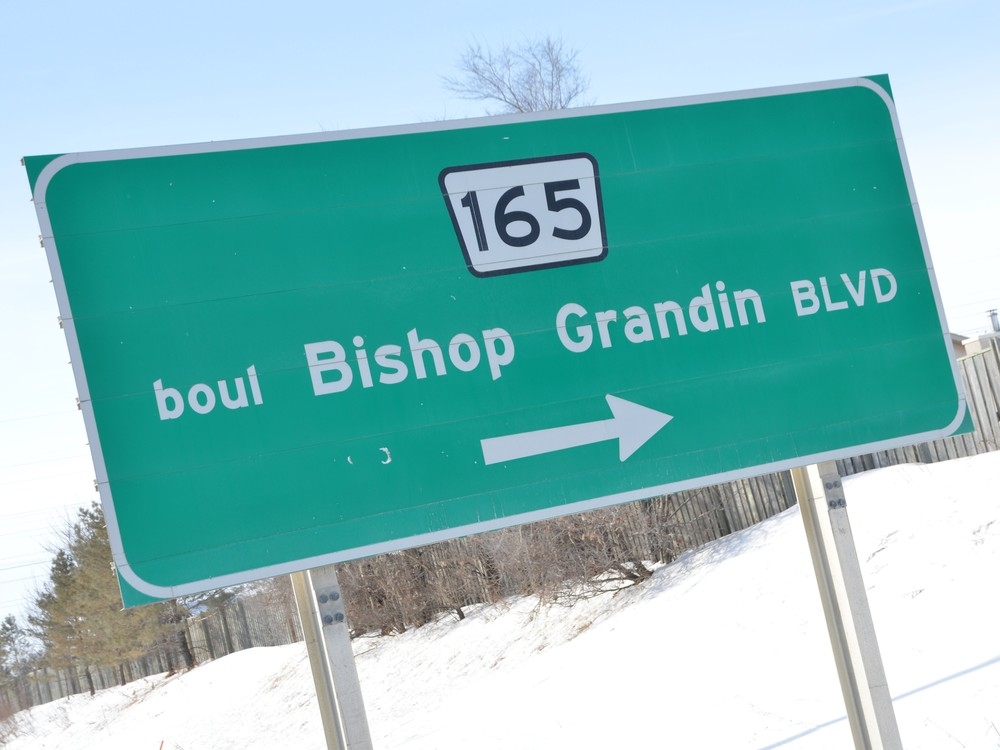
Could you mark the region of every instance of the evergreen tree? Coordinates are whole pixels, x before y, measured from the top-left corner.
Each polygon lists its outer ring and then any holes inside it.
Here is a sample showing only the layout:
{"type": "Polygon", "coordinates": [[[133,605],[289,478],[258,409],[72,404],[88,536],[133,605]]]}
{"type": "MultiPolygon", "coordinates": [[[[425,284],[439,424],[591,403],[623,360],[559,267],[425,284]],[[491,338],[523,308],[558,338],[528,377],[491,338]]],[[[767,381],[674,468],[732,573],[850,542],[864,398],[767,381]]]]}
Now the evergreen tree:
{"type": "Polygon", "coordinates": [[[0,720],[29,705],[29,696],[27,690],[26,677],[34,667],[34,655],[28,635],[13,615],[8,615],[0,624],[0,720]]]}
{"type": "Polygon", "coordinates": [[[80,510],[77,521],[67,530],[64,538],[65,548],[57,552],[52,563],[49,582],[37,597],[28,621],[43,645],[45,665],[57,669],[69,669],[71,676],[81,674],[91,692],[95,690],[91,668],[117,668],[122,683],[131,678],[128,663],[162,646],[169,638],[168,630],[176,625],[176,611],[168,604],[155,604],[123,611],[103,513],[97,503],[80,510]]]}

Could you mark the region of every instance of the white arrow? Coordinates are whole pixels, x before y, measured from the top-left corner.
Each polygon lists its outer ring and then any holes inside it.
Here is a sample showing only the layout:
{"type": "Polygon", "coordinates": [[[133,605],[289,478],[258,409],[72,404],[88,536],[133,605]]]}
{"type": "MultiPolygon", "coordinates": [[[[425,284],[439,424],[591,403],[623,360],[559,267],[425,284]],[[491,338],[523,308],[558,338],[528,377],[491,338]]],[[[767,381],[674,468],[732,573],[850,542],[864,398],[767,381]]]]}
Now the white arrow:
{"type": "Polygon", "coordinates": [[[619,440],[619,453],[622,463],[628,458],[674,417],[670,415],[609,395],[605,396],[614,417],[609,419],[515,434],[480,440],[486,465],[494,464],[614,439],[619,440]]]}

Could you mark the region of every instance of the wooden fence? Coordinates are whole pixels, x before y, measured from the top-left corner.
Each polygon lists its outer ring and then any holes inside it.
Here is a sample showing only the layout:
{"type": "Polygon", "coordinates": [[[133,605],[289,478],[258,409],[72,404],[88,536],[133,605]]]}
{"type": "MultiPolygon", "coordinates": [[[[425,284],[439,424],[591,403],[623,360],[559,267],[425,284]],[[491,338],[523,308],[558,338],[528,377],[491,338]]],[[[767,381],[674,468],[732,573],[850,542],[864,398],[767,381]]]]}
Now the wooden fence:
{"type": "Polygon", "coordinates": [[[198,662],[213,659],[241,650],[261,646],[284,645],[302,640],[302,631],[292,601],[281,601],[277,607],[273,602],[263,602],[252,599],[238,599],[229,605],[215,609],[186,621],[188,643],[198,662]]]}
{"type": "MultiPolygon", "coordinates": [[[[182,633],[197,664],[248,648],[281,645],[301,641],[302,635],[293,601],[287,596],[249,597],[218,607],[213,607],[189,618],[182,623],[182,633]]],[[[40,669],[0,690],[0,707],[6,707],[10,712],[88,691],[91,682],[97,691],[148,676],[181,669],[180,657],[166,648],[152,650],[143,657],[109,669],[85,665],[72,668],[40,669]]]]}
{"type": "Polygon", "coordinates": [[[700,489],[683,491],[656,499],[664,503],[669,510],[678,540],[677,551],[691,549],[749,527],[794,505],[796,501],[788,474],[783,472],[764,475],[700,489]]]}

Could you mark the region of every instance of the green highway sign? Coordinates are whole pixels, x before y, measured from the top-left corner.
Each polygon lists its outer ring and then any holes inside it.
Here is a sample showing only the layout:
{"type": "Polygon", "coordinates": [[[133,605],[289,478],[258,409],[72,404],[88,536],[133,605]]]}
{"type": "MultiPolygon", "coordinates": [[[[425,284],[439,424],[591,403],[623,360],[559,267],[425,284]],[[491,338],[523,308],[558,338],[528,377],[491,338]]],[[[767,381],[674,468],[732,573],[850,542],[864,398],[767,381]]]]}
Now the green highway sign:
{"type": "Polygon", "coordinates": [[[958,430],[966,413],[887,79],[875,77],[684,99],[359,131],[25,159],[69,345],[126,604],[164,598],[685,488],[946,436],[958,430]]]}

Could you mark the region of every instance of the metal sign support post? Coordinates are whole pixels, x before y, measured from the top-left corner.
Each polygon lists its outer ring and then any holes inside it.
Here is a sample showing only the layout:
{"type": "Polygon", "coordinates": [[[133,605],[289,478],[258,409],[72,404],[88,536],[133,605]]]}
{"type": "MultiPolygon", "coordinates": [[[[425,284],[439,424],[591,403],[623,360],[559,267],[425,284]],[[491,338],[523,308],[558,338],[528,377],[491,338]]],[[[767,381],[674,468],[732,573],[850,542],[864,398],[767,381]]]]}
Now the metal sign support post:
{"type": "Polygon", "coordinates": [[[791,474],[805,528],[855,746],[859,750],[902,750],[902,745],[872,620],[868,601],[846,508],[843,489],[835,461],[792,469],[791,474]]]}
{"type": "Polygon", "coordinates": [[[346,613],[334,566],[332,565],[310,571],[292,573],[291,577],[297,606],[310,659],[328,750],[373,750],[361,689],[346,621],[346,613]]]}

